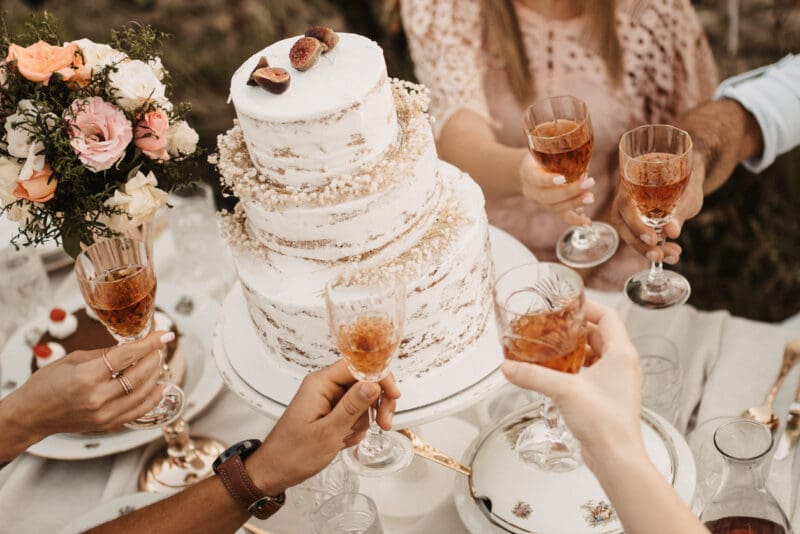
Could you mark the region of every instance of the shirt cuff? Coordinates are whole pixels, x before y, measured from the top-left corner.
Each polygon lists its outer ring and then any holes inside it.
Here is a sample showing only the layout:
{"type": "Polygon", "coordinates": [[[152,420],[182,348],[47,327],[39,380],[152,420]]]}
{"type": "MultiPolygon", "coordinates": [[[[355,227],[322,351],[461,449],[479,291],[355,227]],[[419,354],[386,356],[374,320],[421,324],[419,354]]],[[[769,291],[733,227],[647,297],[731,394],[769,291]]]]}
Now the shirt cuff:
{"type": "Polygon", "coordinates": [[[775,64],[739,75],[722,82],[715,95],[715,99],[728,98],[735,100],[755,118],[761,130],[764,148],[761,156],[742,163],[750,172],[759,173],[772,164],[777,156],[790,150],[800,143],[800,90],[797,85],[800,81],[800,56],[790,56],[775,64]]]}

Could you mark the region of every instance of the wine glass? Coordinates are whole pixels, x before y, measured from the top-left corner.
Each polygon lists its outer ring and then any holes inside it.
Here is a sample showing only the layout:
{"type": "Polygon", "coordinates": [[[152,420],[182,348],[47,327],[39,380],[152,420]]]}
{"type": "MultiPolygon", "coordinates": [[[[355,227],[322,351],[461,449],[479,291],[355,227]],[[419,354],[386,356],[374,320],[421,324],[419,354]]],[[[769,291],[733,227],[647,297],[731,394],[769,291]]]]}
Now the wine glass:
{"type": "MultiPolygon", "coordinates": [[[[401,340],[405,313],[405,283],[400,279],[392,278],[375,281],[360,279],[358,274],[345,274],[329,282],[325,289],[325,297],[331,333],[353,376],[360,381],[378,382],[389,374],[389,364],[396,353],[401,340]]],[[[365,437],[359,445],[346,451],[343,457],[345,464],[359,475],[378,476],[399,471],[406,467],[413,459],[413,450],[408,439],[396,432],[384,432],[376,423],[377,403],[369,408],[369,428],[365,437]]]]}
{"type": "MultiPolygon", "coordinates": [[[[507,359],[536,364],[562,372],[577,373],[584,364],[587,336],[583,307],[585,299],[582,278],[571,269],[555,263],[529,263],[510,269],[497,279],[494,289],[495,313],[504,354],[507,359]]],[[[531,423],[517,436],[515,449],[521,460],[549,471],[569,471],[581,465],[579,444],[564,424],[556,407],[550,399],[543,396],[538,415],[533,417],[531,423]]]]}
{"type": "Polygon", "coordinates": [[[376,504],[368,496],[358,493],[342,493],[327,500],[317,510],[314,523],[317,534],[382,534],[383,530],[376,504]]]}
{"type": "MultiPolygon", "coordinates": [[[[84,299],[115,339],[121,344],[132,342],[143,338],[151,331],[157,283],[153,268],[151,248],[143,241],[120,237],[99,240],[81,252],[76,259],[75,270],[84,299]]],[[[167,386],[163,391],[161,400],[155,408],[124,426],[134,429],[159,427],[176,419],[180,414],[184,401],[183,391],[175,384],[159,381],[167,386]]]]}
{"type": "MultiPolygon", "coordinates": [[[[562,175],[568,184],[585,179],[593,150],[593,131],[588,107],[582,100],[566,95],[543,99],[528,107],[523,116],[523,127],[527,136],[530,151],[537,163],[548,171],[562,175]]],[[[556,246],[557,257],[564,264],[574,268],[589,268],[599,265],[612,257],[618,248],[619,238],[614,228],[606,223],[593,221],[590,227],[572,226],[559,239],[556,246]]],[[[579,215],[584,215],[584,209],[580,207],[575,210],[579,215]]]]}
{"type": "MultiPolygon", "coordinates": [[[[671,219],[679,201],[688,184],[692,169],[692,142],[689,133],[669,125],[645,125],[626,132],[622,137],[619,144],[620,170],[623,185],[626,189],[643,222],[655,229],[659,248],[664,244],[663,228],[671,219]]],[[[627,280],[624,290],[627,296],[635,303],[648,309],[661,309],[685,303],[690,296],[691,288],[687,279],[674,271],[665,271],[661,261],[651,262],[650,269],[636,274],[627,280]]]]}

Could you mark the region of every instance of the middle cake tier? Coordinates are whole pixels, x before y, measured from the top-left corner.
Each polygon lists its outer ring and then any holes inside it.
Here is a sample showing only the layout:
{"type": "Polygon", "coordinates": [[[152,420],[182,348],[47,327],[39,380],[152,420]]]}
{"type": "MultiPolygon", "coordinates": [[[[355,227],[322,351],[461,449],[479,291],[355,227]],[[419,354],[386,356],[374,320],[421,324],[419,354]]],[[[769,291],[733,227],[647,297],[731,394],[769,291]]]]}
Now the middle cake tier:
{"type": "Polygon", "coordinates": [[[491,285],[493,274],[483,196],[478,186],[467,176],[451,165],[436,161],[433,183],[441,190],[438,202],[428,211],[429,227],[414,243],[393,255],[382,253],[375,256],[377,263],[353,262],[326,264],[287,256],[269,249],[251,239],[247,213],[240,209],[226,222],[238,273],[247,302],[250,316],[270,358],[299,376],[333,363],[340,357],[329,331],[323,293],[326,282],[345,271],[358,270],[360,277],[382,279],[388,276],[400,276],[406,281],[407,295],[404,335],[392,369],[399,381],[419,376],[445,364],[466,350],[485,332],[491,309],[491,285]]]}

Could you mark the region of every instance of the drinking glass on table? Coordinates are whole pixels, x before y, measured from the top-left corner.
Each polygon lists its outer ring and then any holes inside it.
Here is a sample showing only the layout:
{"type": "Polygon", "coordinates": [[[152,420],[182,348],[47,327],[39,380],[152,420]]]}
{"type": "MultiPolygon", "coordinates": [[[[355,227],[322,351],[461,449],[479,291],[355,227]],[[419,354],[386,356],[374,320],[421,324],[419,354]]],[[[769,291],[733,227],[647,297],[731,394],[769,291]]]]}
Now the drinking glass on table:
{"type": "Polygon", "coordinates": [[[642,374],[642,386],[641,399],[642,405],[668,420],[673,426],[678,427],[678,401],[681,397],[681,369],[678,350],[674,343],[665,337],[654,335],[637,336],[631,340],[639,355],[642,374]]]}
{"type": "MultiPolygon", "coordinates": [[[[111,334],[120,344],[136,341],[146,336],[152,328],[157,283],[154,272],[151,251],[144,242],[123,237],[115,237],[100,240],[80,253],[76,259],[75,270],[84,299],[111,334]]],[[[180,415],[184,400],[184,393],[177,385],[161,381],[166,385],[160,403],[152,410],[124,426],[135,429],[158,427],[173,421],[180,415]]],[[[125,382],[124,369],[109,370],[114,378],[120,377],[121,383],[125,382]]],[[[128,381],[125,392],[132,391],[132,384],[128,381]]]]}
{"type": "MultiPolygon", "coordinates": [[[[405,316],[405,284],[403,280],[391,277],[377,281],[361,280],[355,275],[345,274],[326,284],[325,296],[331,333],[353,376],[360,381],[378,382],[389,374],[389,364],[397,352],[401,340],[405,316]]],[[[343,460],[348,467],[359,475],[378,476],[399,471],[405,468],[413,458],[413,450],[408,439],[396,432],[384,432],[376,422],[377,403],[369,409],[369,428],[365,437],[358,446],[348,449],[343,455],[343,460]]]]}
{"type": "MultiPolygon", "coordinates": [[[[507,359],[535,364],[566,373],[577,373],[584,364],[587,338],[587,329],[583,308],[585,301],[582,278],[571,269],[555,263],[529,263],[511,269],[500,276],[495,283],[494,291],[495,313],[504,354],[507,359]]],[[[538,416],[517,437],[515,449],[520,458],[545,470],[569,471],[582,464],[578,442],[565,425],[556,407],[549,398],[543,397],[538,416]]]]}
{"type": "Polygon", "coordinates": [[[327,500],[317,510],[314,522],[317,534],[382,534],[383,532],[377,508],[374,502],[365,495],[357,493],[343,493],[327,500]]]}
{"type": "MultiPolygon", "coordinates": [[[[544,99],[528,107],[523,116],[523,124],[532,156],[541,167],[550,172],[564,176],[566,184],[585,179],[593,150],[593,131],[588,106],[581,100],[571,96],[564,95],[544,99]]],[[[573,226],[559,238],[556,247],[557,258],[564,264],[576,268],[589,268],[600,264],[611,258],[618,248],[619,240],[616,230],[610,225],[594,221],[589,227],[573,226]]],[[[584,215],[584,208],[576,208],[578,215],[584,215]]]]}
{"type": "MultiPolygon", "coordinates": [[[[623,185],[626,189],[643,222],[655,229],[659,248],[664,244],[663,228],[671,219],[679,201],[688,184],[692,169],[692,142],[689,133],[669,125],[645,125],[626,132],[622,137],[619,144],[620,170],[623,185]]],[[[673,271],[665,271],[661,262],[651,262],[650,269],[633,275],[625,284],[625,293],[635,304],[652,309],[661,309],[685,303],[691,294],[690,284],[683,276],[673,271]]]]}

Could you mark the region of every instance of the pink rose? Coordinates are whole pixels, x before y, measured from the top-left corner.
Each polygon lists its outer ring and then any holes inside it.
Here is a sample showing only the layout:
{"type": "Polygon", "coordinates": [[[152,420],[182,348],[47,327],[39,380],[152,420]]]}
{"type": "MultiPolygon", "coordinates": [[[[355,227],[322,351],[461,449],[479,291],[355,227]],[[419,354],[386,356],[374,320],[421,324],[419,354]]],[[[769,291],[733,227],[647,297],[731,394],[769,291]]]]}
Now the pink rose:
{"type": "Polygon", "coordinates": [[[53,176],[53,171],[49,164],[45,164],[44,168],[38,171],[34,171],[28,179],[17,182],[16,187],[13,194],[16,198],[23,199],[33,202],[45,202],[53,198],[57,185],[57,181],[53,176]]]}
{"type": "Polygon", "coordinates": [[[16,61],[17,70],[25,78],[34,82],[40,82],[47,85],[53,73],[59,73],[65,81],[69,81],[75,73],[75,70],[83,65],[79,47],[75,43],[63,46],[53,46],[41,40],[26,48],[11,43],[6,61],[16,61]]]}
{"type": "Polygon", "coordinates": [[[146,155],[152,159],[159,160],[169,160],[169,155],[167,149],[167,131],[169,126],[167,114],[159,108],[146,113],[137,124],[134,131],[134,144],[146,155]]]}
{"type": "Polygon", "coordinates": [[[124,157],[126,148],[132,139],[132,126],[121,109],[96,96],[86,99],[75,100],[65,112],[65,119],[69,125],[70,143],[82,162],[94,172],[98,172],[108,169],[124,157]]]}

